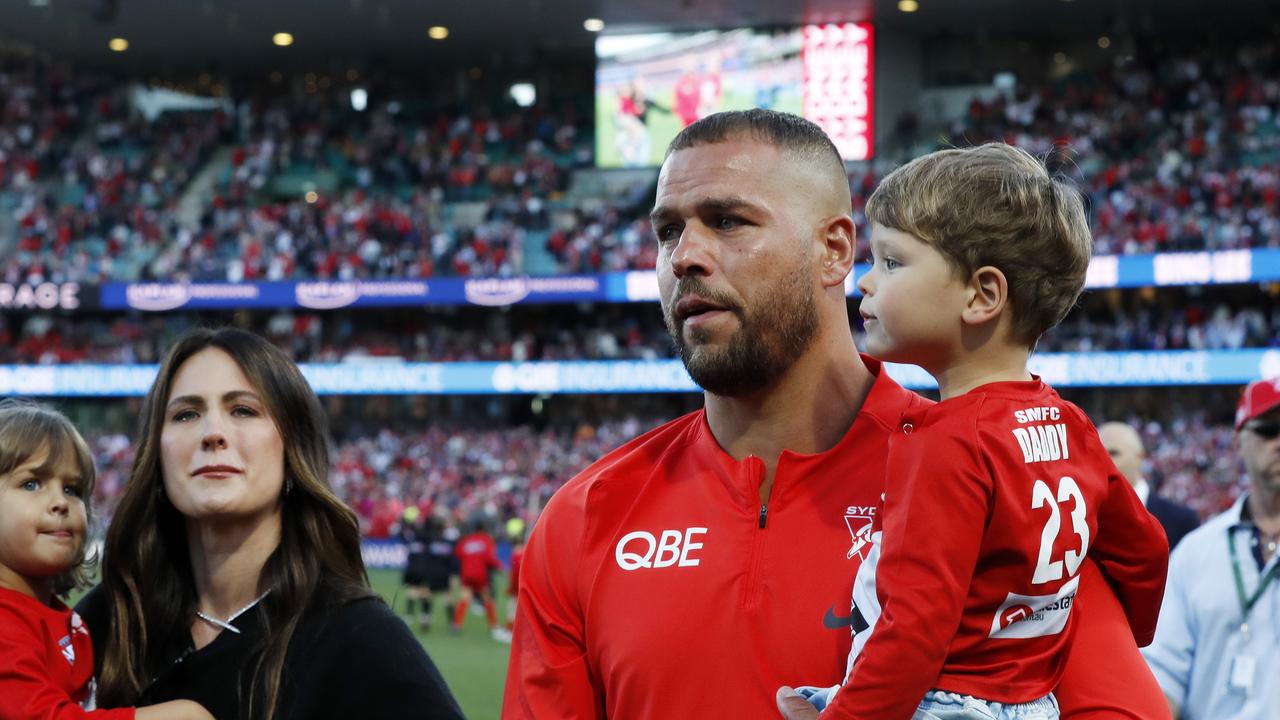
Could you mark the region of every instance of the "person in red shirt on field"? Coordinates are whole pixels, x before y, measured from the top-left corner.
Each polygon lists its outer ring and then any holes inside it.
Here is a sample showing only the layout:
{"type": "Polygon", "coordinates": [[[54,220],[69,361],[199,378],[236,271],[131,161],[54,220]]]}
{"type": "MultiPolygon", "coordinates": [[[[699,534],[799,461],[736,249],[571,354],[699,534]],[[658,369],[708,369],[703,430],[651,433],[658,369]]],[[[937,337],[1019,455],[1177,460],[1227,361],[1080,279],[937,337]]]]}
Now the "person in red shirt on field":
{"type": "MultiPolygon", "coordinates": [[[[705,408],[669,422],[607,454],[555,492],[531,531],[520,573],[519,606],[501,716],[505,719],[764,718],[776,716],[775,689],[790,678],[803,677],[838,684],[851,646],[849,599],[885,483],[885,453],[902,412],[930,403],[894,382],[875,359],[858,354],[850,331],[845,283],[854,263],[854,226],[848,180],[838,152],[818,126],[797,116],[765,110],[720,112],[689,125],[670,145],[659,178],[653,222],[662,313],[685,367],[704,390],[705,408]]],[[[1168,706],[1131,637],[1117,635],[1105,652],[1073,653],[1070,662],[1083,680],[1061,696],[1064,710],[1087,707],[1098,718],[1158,719],[1168,706]],[[1093,670],[1124,682],[1097,690],[1086,676],[1093,670]]],[[[1096,569],[1083,580],[1081,618],[1126,621],[1096,569]]]]}
{"type": "Polygon", "coordinates": [[[1093,559],[1113,587],[1138,646],[1152,641],[1163,594],[1168,554],[1166,535],[1112,462],[1087,416],[1026,369],[1037,339],[1066,315],[1082,290],[1092,245],[1081,197],[1024,150],[995,142],[973,148],[943,150],[919,158],[887,176],[867,203],[873,265],[858,281],[868,353],[882,360],[920,365],[938,380],[941,403],[905,411],[889,443],[885,495],[871,531],[872,547],[855,580],[853,604],[858,623],[843,687],[809,694],[826,717],[892,720],[911,718],[1059,718],[1053,691],[1063,677],[1076,622],[1072,609],[1086,556],[1093,559]]]}
{"type": "Polygon", "coordinates": [[[505,642],[510,640],[505,629],[498,625],[496,610],[491,583],[491,572],[500,569],[502,565],[497,556],[495,539],[486,531],[486,523],[482,518],[471,521],[470,533],[460,538],[455,547],[455,553],[459,559],[461,586],[460,598],[455,607],[450,631],[455,633],[459,631],[468,609],[475,598],[479,598],[483,604],[490,631],[494,639],[505,642]]]}

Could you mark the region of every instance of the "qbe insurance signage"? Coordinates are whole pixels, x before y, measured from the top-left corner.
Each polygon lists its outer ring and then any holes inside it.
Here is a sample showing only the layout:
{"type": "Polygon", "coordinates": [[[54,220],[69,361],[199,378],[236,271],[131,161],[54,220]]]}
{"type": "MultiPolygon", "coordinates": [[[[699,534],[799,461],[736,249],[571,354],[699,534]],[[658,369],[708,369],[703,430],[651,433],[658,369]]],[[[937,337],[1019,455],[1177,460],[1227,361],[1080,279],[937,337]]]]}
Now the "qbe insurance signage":
{"type": "Polygon", "coordinates": [[[813,121],[827,133],[845,160],[856,161],[869,159],[872,155],[874,62],[873,31],[870,23],[841,23],[807,26],[803,27],[803,116],[813,121]]]}

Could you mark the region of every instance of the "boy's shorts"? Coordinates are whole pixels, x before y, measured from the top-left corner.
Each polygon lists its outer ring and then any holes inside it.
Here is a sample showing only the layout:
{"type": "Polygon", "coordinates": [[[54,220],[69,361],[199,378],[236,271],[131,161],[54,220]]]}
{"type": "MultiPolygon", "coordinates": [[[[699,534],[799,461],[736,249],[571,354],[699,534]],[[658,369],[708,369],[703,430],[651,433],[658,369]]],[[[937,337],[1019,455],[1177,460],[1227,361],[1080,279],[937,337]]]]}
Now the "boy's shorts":
{"type": "Polygon", "coordinates": [[[489,592],[490,588],[490,584],[488,576],[465,576],[464,574],[461,578],[461,583],[475,594],[481,594],[489,592]]]}
{"type": "MultiPolygon", "coordinates": [[[[1051,694],[1032,702],[1019,704],[1005,704],[945,691],[932,690],[927,693],[917,708],[912,720],[1058,720],[1061,714],[1055,697],[1051,694]]],[[[807,686],[795,687],[796,692],[821,712],[833,700],[840,686],[825,688],[807,686]]]]}
{"type": "Polygon", "coordinates": [[[932,690],[924,696],[912,720],[1057,720],[1060,716],[1058,704],[1052,693],[1032,702],[1017,704],[1006,704],[946,691],[932,690]]]}

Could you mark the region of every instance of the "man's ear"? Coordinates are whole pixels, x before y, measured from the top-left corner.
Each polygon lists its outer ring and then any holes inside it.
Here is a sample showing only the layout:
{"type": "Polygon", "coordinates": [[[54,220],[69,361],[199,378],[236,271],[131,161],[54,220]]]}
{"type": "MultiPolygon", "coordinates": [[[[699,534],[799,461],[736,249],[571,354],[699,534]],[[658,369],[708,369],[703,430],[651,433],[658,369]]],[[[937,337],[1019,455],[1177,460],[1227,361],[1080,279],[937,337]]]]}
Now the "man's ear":
{"type": "Polygon", "coordinates": [[[972,273],[967,283],[966,304],[961,317],[967,325],[981,325],[999,319],[1008,306],[1008,282],[1002,271],[992,266],[983,266],[972,273]]]}
{"type": "Polygon", "coordinates": [[[852,270],[854,262],[856,228],[852,218],[846,215],[837,215],[825,219],[821,226],[821,243],[820,247],[821,259],[820,277],[823,287],[843,286],[846,278],[852,270]]]}

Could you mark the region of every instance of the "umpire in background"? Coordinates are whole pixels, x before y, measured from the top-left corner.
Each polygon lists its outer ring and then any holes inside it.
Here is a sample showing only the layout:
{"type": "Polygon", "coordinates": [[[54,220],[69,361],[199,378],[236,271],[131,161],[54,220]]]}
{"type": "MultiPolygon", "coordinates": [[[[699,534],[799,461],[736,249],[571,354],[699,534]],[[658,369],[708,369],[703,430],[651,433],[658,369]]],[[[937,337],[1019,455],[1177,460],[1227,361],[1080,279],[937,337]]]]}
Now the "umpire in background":
{"type": "Polygon", "coordinates": [[[1137,431],[1129,425],[1121,422],[1107,422],[1098,428],[1099,436],[1116,466],[1128,481],[1151,514],[1155,516],[1165,530],[1171,551],[1185,535],[1199,526],[1199,518],[1191,508],[1165,498],[1157,494],[1141,472],[1146,455],[1141,438],[1137,431]]]}
{"type": "MultiPolygon", "coordinates": [[[[419,524],[407,511],[402,532],[402,540],[406,543],[408,555],[403,581],[406,588],[408,614],[416,617],[418,628],[423,632],[429,632],[434,600],[435,595],[450,592],[452,582],[458,576],[458,560],[454,552],[455,543],[445,537],[442,520],[434,516],[423,517],[419,524]]],[[[447,614],[452,617],[452,604],[449,605],[447,614]]]]}

